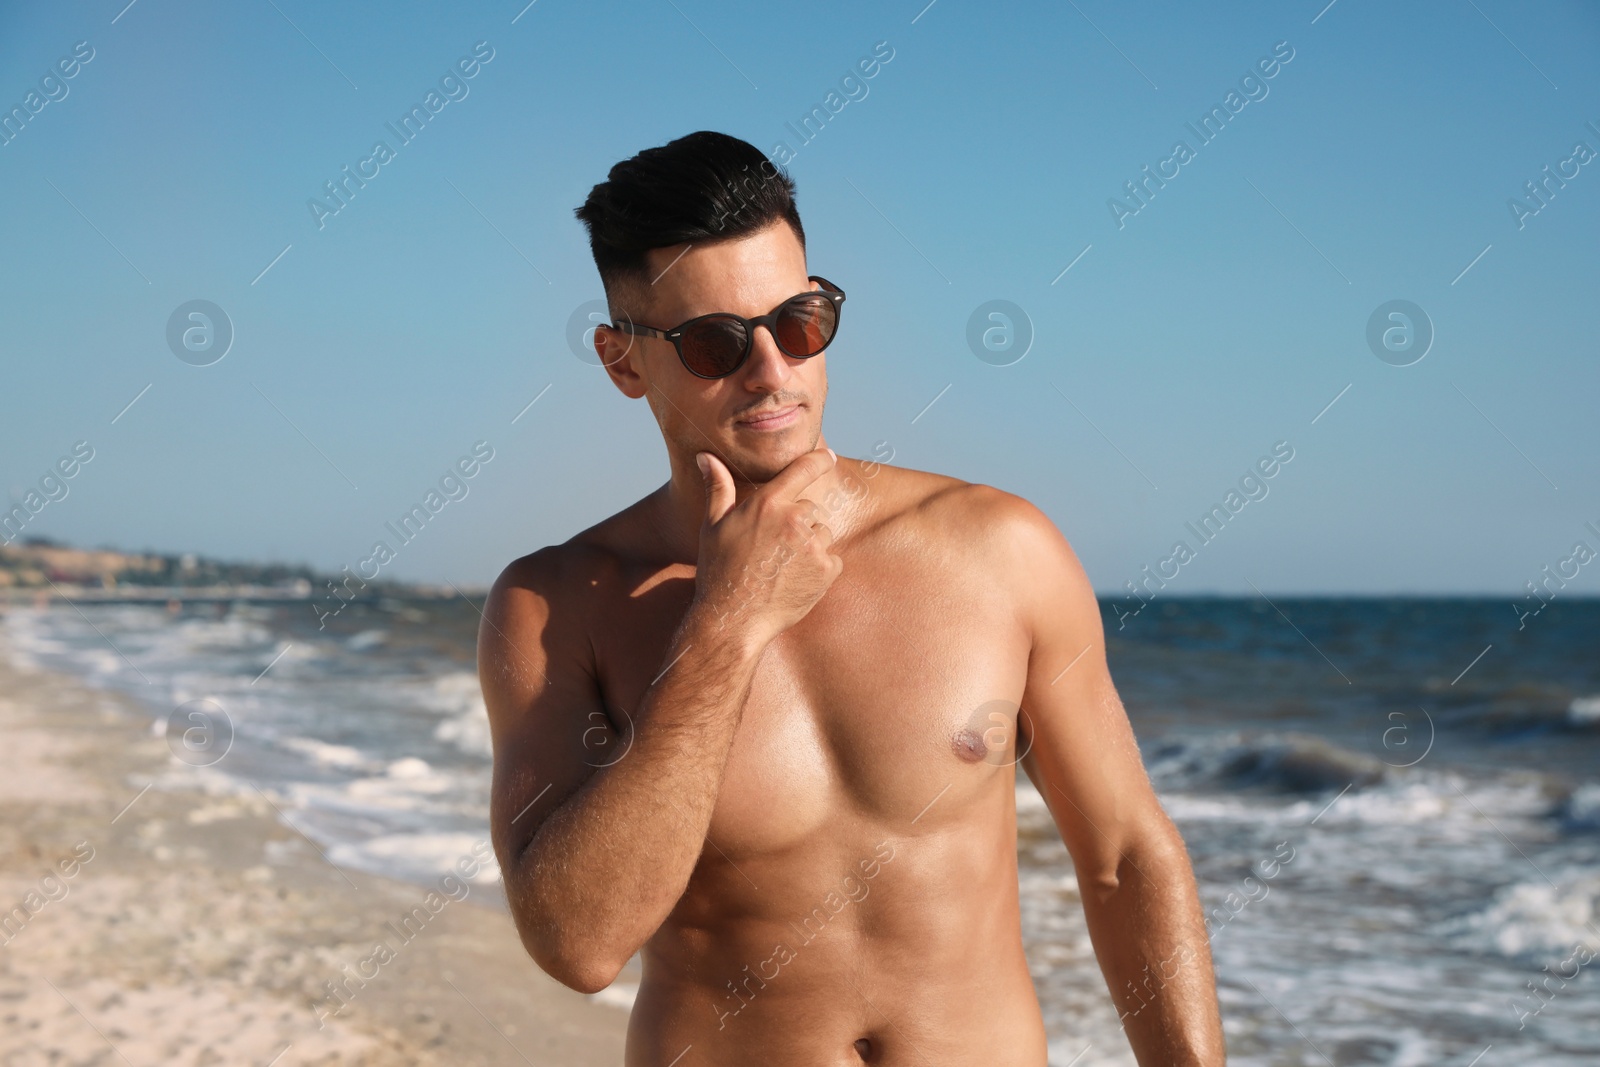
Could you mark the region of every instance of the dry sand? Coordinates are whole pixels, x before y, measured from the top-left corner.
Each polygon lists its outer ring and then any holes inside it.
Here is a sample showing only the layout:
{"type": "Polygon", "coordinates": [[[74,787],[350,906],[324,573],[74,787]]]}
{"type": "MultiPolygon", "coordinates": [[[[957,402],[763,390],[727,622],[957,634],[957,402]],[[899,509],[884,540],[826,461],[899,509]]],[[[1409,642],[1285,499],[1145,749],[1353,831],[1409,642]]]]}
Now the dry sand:
{"type": "Polygon", "coordinates": [[[466,901],[448,903],[360,988],[340,1014],[320,1024],[314,1008],[346,966],[368,959],[393,922],[424,901],[427,889],[330,866],[310,842],[286,824],[267,798],[143,787],[180,766],[149,729],[150,715],[124,699],[56,675],[14,668],[0,648],[0,944],[0,1065],[108,1065],[487,1064],[612,1065],[621,1063],[627,1011],[567,989],[541,973],[521,948],[497,885],[474,885],[466,901]]]}

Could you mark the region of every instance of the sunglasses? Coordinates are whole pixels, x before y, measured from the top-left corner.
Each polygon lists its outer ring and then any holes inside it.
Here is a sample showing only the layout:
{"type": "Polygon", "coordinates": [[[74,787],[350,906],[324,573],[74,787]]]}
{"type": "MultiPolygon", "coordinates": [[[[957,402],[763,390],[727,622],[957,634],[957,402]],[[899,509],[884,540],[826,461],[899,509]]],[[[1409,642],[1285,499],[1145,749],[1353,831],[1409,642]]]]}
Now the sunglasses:
{"type": "Polygon", "coordinates": [[[692,318],[667,331],[625,320],[610,327],[633,335],[662,338],[672,342],[683,365],[694,375],[708,379],[724,378],[738,370],[750,355],[756,326],[766,326],[781,351],[792,358],[808,358],[822,352],[836,336],[845,293],[826,279],[814,276],[808,278],[824,288],[801,293],[784,301],[766,315],[748,319],[731,313],[713,313],[692,318]]]}

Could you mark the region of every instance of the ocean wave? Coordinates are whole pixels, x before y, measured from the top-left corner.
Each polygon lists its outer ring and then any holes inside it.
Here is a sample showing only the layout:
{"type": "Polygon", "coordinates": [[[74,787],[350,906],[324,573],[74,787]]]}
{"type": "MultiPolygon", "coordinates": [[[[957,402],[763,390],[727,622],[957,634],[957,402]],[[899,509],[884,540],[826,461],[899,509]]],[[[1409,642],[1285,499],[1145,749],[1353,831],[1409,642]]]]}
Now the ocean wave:
{"type": "Polygon", "coordinates": [[[1567,708],[1566,717],[1570,724],[1579,727],[1600,727],[1600,696],[1587,696],[1573,699],[1567,708]]]}
{"type": "Polygon", "coordinates": [[[1146,767],[1157,788],[1184,790],[1207,787],[1223,790],[1249,790],[1293,794],[1318,793],[1352,786],[1359,789],[1377,785],[1387,780],[1395,768],[1375,758],[1337,745],[1317,736],[1297,733],[1250,735],[1235,733],[1218,737],[1164,740],[1151,746],[1146,759],[1146,767]]]}
{"type": "Polygon", "coordinates": [[[1600,732],[1600,696],[1588,695],[1572,696],[1570,689],[1528,682],[1505,688],[1487,698],[1462,706],[1442,709],[1436,713],[1441,727],[1477,729],[1497,740],[1520,740],[1530,735],[1553,734],[1593,735],[1600,732]]]}
{"type": "Polygon", "coordinates": [[[1554,820],[1560,832],[1584,832],[1600,827],[1600,784],[1575,789],[1561,777],[1525,770],[1470,775],[1435,765],[1398,766],[1309,734],[1234,732],[1212,736],[1166,738],[1146,745],[1146,766],[1166,812],[1175,820],[1303,825],[1309,823],[1383,826],[1434,825],[1440,834],[1469,838],[1483,830],[1486,811],[1498,820],[1514,820],[1529,826],[1554,820]]]}
{"type": "Polygon", "coordinates": [[[445,716],[435,729],[434,736],[436,740],[450,744],[471,755],[492,758],[492,745],[487,713],[476,672],[456,671],[435,677],[421,695],[424,704],[445,716]]]}
{"type": "Polygon", "coordinates": [[[1497,889],[1489,905],[1482,910],[1441,924],[1439,933],[1464,950],[1538,963],[1567,956],[1578,943],[1600,950],[1600,869],[1552,870],[1550,879],[1531,879],[1497,889]]]}
{"type": "MultiPolygon", "coordinates": [[[[397,833],[372,837],[361,841],[337,843],[327,849],[328,859],[337,865],[425,884],[449,872],[464,858],[476,860],[484,853],[488,835],[463,832],[432,832],[428,833],[397,833]]],[[[494,885],[501,881],[501,872],[493,858],[481,863],[479,872],[469,880],[476,885],[494,885]]]]}
{"type": "Polygon", "coordinates": [[[305,757],[317,766],[341,769],[366,769],[372,764],[368,755],[350,746],[333,744],[310,738],[298,737],[288,737],[279,742],[283,747],[305,757]]]}
{"type": "Polygon", "coordinates": [[[388,637],[388,631],[383,629],[368,629],[353,635],[345,641],[345,647],[352,651],[365,651],[380,646],[388,637]]]}
{"type": "Polygon", "coordinates": [[[290,783],[287,787],[298,803],[305,806],[361,812],[407,810],[427,807],[426,798],[450,796],[461,783],[458,775],[434,770],[424,759],[405,757],[390,762],[381,774],[352,778],[336,785],[305,782],[290,783]]]}
{"type": "MultiPolygon", "coordinates": [[[[1310,823],[1384,826],[1435,825],[1440,833],[1470,836],[1483,830],[1486,811],[1496,820],[1514,820],[1531,825],[1553,819],[1564,833],[1600,830],[1600,782],[1574,788],[1559,778],[1518,770],[1483,777],[1427,766],[1397,767],[1314,736],[1294,733],[1254,735],[1234,732],[1213,737],[1169,738],[1146,744],[1145,766],[1166,813],[1175,820],[1250,823],[1297,826],[1310,823]]],[[[1030,782],[1019,777],[1017,795],[1018,827],[1032,834],[1049,827],[1045,802],[1030,782]]]]}
{"type": "Polygon", "coordinates": [[[1572,791],[1559,806],[1554,813],[1568,831],[1600,831],[1600,783],[1587,783],[1572,791]]]}

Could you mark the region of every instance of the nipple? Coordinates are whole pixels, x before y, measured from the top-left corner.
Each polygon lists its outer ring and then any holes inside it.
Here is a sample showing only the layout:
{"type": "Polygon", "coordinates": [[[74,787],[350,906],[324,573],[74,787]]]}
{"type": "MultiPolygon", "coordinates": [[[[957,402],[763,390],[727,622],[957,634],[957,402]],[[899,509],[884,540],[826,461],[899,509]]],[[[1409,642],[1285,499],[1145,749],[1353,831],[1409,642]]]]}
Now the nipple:
{"type": "Polygon", "coordinates": [[[952,737],[951,745],[956,755],[965,762],[974,763],[983,761],[990,753],[982,734],[969,727],[964,728],[952,737]]]}

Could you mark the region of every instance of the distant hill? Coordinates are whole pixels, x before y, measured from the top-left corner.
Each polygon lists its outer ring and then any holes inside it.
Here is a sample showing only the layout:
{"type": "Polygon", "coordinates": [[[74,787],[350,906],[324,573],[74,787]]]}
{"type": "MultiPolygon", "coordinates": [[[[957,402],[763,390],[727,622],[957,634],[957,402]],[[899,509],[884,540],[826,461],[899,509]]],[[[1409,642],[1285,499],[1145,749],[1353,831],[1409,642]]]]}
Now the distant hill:
{"type": "MultiPolygon", "coordinates": [[[[193,555],[125,552],[109,549],[78,549],[40,537],[30,537],[18,544],[0,545],[0,590],[74,593],[135,587],[127,592],[156,592],[161,589],[219,589],[251,587],[291,597],[309,597],[329,579],[308,566],[283,563],[237,563],[193,555]]],[[[390,590],[398,586],[386,581],[390,590]]]]}

